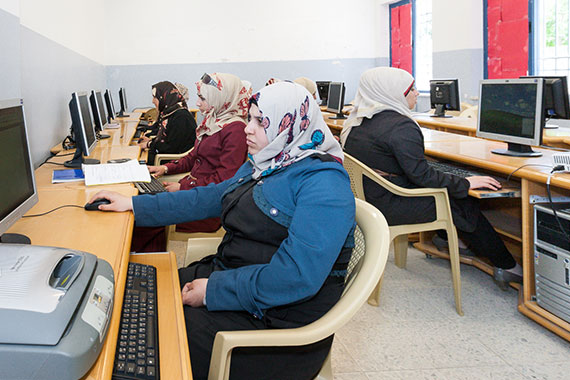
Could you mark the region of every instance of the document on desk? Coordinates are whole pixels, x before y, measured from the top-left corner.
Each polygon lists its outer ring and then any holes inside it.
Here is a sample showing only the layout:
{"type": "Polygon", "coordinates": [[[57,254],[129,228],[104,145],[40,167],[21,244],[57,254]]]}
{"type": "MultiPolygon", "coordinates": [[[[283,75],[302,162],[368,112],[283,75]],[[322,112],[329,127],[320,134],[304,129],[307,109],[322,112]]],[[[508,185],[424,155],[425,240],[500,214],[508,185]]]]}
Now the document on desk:
{"type": "Polygon", "coordinates": [[[146,165],[139,164],[137,160],[131,160],[124,163],[116,164],[82,165],[85,176],[85,183],[87,186],[107,184],[112,184],[130,182],[150,182],[151,180],[149,172],[146,165]]]}

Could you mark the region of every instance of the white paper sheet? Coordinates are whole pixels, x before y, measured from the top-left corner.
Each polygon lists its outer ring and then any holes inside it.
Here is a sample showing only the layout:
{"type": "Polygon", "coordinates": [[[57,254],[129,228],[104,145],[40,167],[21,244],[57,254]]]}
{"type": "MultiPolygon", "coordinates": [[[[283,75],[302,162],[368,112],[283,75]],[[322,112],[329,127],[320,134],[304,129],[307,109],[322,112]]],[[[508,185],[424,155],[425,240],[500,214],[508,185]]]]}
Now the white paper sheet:
{"type": "Polygon", "coordinates": [[[85,175],[85,183],[87,186],[130,182],[150,182],[151,180],[149,172],[146,165],[139,164],[137,160],[131,160],[125,163],[115,164],[83,165],[82,168],[85,175]]]}

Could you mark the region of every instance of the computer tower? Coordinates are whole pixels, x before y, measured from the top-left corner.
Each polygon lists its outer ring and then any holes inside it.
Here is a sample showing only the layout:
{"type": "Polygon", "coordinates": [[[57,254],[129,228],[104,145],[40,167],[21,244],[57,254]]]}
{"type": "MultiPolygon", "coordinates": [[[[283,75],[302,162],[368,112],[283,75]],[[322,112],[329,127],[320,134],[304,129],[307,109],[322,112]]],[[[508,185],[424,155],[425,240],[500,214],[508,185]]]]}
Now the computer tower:
{"type": "Polygon", "coordinates": [[[534,257],[536,296],[537,304],[565,321],[570,322],[570,242],[567,235],[570,235],[570,203],[559,203],[554,205],[558,218],[557,222],[551,207],[547,205],[534,205],[534,257]],[[562,225],[562,231],[558,222],[562,225]]]}

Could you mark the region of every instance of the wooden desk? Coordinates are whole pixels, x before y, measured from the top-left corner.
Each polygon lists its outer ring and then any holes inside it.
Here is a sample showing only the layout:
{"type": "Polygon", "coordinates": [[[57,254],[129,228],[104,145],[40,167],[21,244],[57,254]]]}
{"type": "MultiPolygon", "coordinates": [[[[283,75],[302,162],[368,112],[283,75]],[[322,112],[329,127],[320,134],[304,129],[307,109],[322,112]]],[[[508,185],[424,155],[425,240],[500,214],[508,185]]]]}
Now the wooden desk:
{"type": "MultiPolygon", "coordinates": [[[[477,120],[472,118],[453,117],[449,118],[443,118],[431,117],[426,114],[418,114],[413,117],[422,127],[463,135],[472,136],[476,136],[477,120]]],[[[549,132],[557,130],[551,130],[545,129],[543,132],[543,145],[562,148],[570,148],[570,130],[568,135],[562,135],[554,136],[555,132],[549,132]]]]}
{"type": "Polygon", "coordinates": [[[328,126],[333,134],[334,135],[340,135],[341,132],[343,127],[344,121],[347,119],[330,119],[336,115],[328,112],[322,112],[325,122],[328,126]]]}
{"type": "MultiPolygon", "coordinates": [[[[533,299],[536,293],[534,278],[533,205],[529,202],[532,195],[546,197],[546,181],[550,170],[551,156],[556,152],[547,149],[535,148],[543,153],[543,157],[528,158],[503,156],[490,153],[492,148],[503,147],[505,144],[488,140],[450,134],[448,140],[442,139],[425,143],[426,155],[441,159],[445,159],[470,165],[491,173],[499,173],[504,177],[525,164],[545,165],[549,167],[527,166],[515,172],[512,177],[520,181],[522,197],[518,199],[510,198],[500,198],[481,201],[481,209],[491,222],[517,260],[523,267],[523,284],[520,289],[518,310],[525,315],[564,338],[570,341],[570,324],[538,306],[533,299]]],[[[552,177],[551,182],[552,197],[570,196],[570,174],[559,174],[552,177]]],[[[426,253],[439,254],[429,240],[429,236],[423,234],[416,246],[426,253]]],[[[463,258],[462,262],[474,265],[491,274],[493,269],[487,264],[477,259],[463,258]]]]}

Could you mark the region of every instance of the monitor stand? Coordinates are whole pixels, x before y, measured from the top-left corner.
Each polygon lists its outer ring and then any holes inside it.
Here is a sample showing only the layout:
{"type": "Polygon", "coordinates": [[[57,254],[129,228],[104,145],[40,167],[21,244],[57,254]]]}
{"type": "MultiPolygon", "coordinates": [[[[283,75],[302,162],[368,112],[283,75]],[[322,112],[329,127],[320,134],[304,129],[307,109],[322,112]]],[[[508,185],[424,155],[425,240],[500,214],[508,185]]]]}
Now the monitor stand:
{"type": "Polygon", "coordinates": [[[83,158],[82,150],[78,149],[77,149],[72,159],[64,162],[64,166],[70,168],[81,168],[82,164],[90,165],[91,164],[100,164],[100,160],[96,159],[89,159],[83,158]]]}
{"type": "Polygon", "coordinates": [[[130,116],[131,115],[127,114],[122,110],[116,115],[116,118],[125,118],[130,116]]]}
{"type": "Polygon", "coordinates": [[[97,134],[97,138],[100,140],[109,138],[112,136],[105,134],[103,134],[99,132],[97,134]]]}
{"type": "Polygon", "coordinates": [[[341,119],[345,119],[347,118],[343,113],[342,111],[336,114],[336,116],[332,116],[328,118],[334,120],[341,119]]]}
{"type": "Polygon", "coordinates": [[[435,117],[450,118],[453,116],[449,115],[445,115],[445,105],[441,104],[437,104],[435,108],[435,110],[434,114],[431,115],[431,117],[435,117]]]}
{"type": "Polygon", "coordinates": [[[507,149],[493,149],[491,152],[496,154],[509,156],[522,157],[539,157],[543,154],[540,152],[533,151],[531,147],[528,145],[519,144],[515,143],[510,143],[509,141],[507,149]]]}
{"type": "Polygon", "coordinates": [[[9,244],[31,244],[31,239],[26,236],[26,235],[14,233],[5,233],[1,235],[0,236],[0,243],[9,244]]]}

